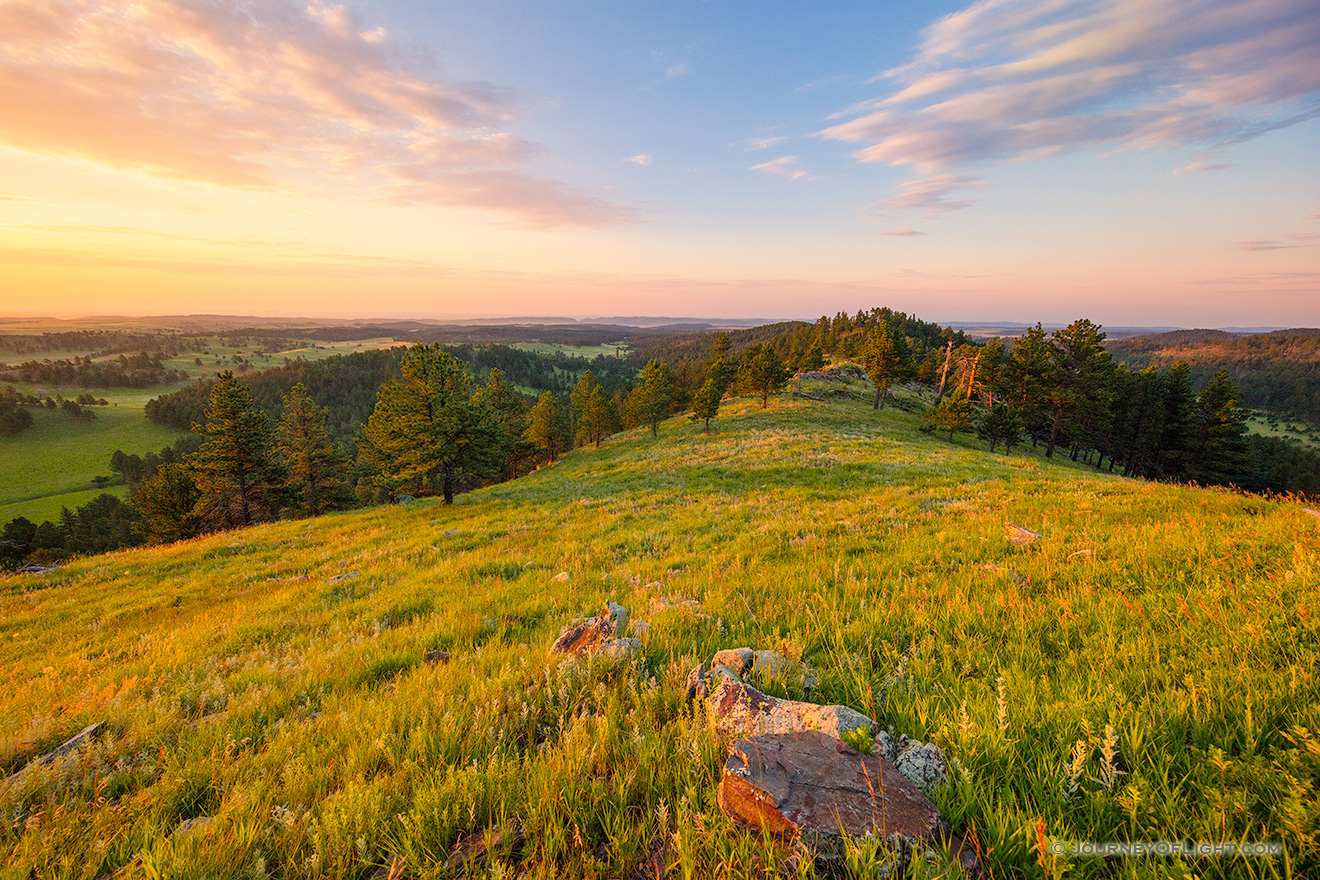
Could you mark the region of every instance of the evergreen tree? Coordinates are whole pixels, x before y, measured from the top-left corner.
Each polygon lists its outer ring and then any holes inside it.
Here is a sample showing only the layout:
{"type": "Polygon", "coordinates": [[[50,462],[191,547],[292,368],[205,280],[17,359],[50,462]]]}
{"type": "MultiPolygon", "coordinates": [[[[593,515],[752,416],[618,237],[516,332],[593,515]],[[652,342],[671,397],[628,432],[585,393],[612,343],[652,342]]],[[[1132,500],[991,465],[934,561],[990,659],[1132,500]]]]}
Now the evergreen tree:
{"type": "Polygon", "coordinates": [[[225,371],[218,378],[212,389],[204,424],[194,424],[194,431],[205,438],[203,445],[188,461],[199,492],[198,513],[207,524],[216,528],[242,527],[279,515],[288,473],[275,454],[272,432],[265,414],[253,402],[246,385],[235,378],[231,371],[225,371]]]}
{"type": "Polygon", "coordinates": [[[546,455],[551,463],[555,462],[560,454],[567,449],[571,441],[565,409],[555,394],[548,391],[542,393],[537,403],[530,412],[526,436],[540,450],[546,455]]]}
{"type": "Polygon", "coordinates": [[[445,503],[449,505],[466,480],[488,479],[497,475],[506,458],[509,439],[507,431],[488,401],[472,393],[472,381],[464,365],[436,345],[415,345],[405,355],[401,365],[402,379],[385,383],[378,393],[376,405],[365,429],[369,458],[380,470],[382,479],[395,486],[414,480],[428,490],[438,482],[445,503]]]}
{"type": "Polygon", "coordinates": [[[535,445],[525,438],[528,426],[528,409],[525,401],[505,378],[505,373],[497,367],[492,367],[485,385],[478,391],[478,395],[489,404],[503,425],[510,440],[506,459],[501,469],[502,477],[507,480],[517,477],[523,464],[531,459],[535,451],[535,445]]]}
{"type": "Polygon", "coordinates": [[[1052,457],[1057,443],[1065,430],[1065,416],[1077,430],[1094,432],[1099,428],[1108,402],[1108,390],[1113,368],[1113,361],[1103,347],[1104,334],[1097,325],[1086,319],[1079,319],[1062,330],[1055,331],[1052,336],[1050,373],[1045,395],[1054,411],[1045,457],[1052,457]]]}
{"type": "Polygon", "coordinates": [[[1227,370],[1219,370],[1198,397],[1194,414],[1195,435],[1197,443],[1192,460],[1192,478],[1206,484],[1228,484],[1241,474],[1246,452],[1245,436],[1247,413],[1237,405],[1237,389],[1227,370]]]}
{"type": "Polygon", "coordinates": [[[825,366],[825,362],[821,345],[818,341],[813,341],[803,355],[798,364],[798,372],[817,371],[821,370],[825,366]]]}
{"type": "Polygon", "coordinates": [[[717,415],[723,392],[713,377],[708,377],[701,387],[693,397],[692,404],[692,421],[704,421],[704,432],[710,434],[710,420],[717,415]]]}
{"type": "Polygon", "coordinates": [[[639,377],[638,382],[628,397],[629,409],[637,424],[649,426],[654,436],[658,436],[658,424],[669,416],[671,405],[674,399],[674,388],[672,378],[666,364],[658,359],[652,358],[646,365],[639,377]]]}
{"type": "Polygon", "coordinates": [[[1049,415],[1047,393],[1051,370],[1050,347],[1046,333],[1039,322],[1014,342],[1006,368],[1004,395],[1021,416],[1026,430],[1031,433],[1034,447],[1037,438],[1049,427],[1049,415]]]}
{"type": "Polygon", "coordinates": [[[1006,452],[1010,452],[1021,436],[1023,429],[1023,423],[1019,414],[1005,403],[998,403],[987,410],[977,425],[977,435],[981,439],[989,442],[991,454],[1000,442],[1004,444],[1006,452]]]}
{"type": "Polygon", "coordinates": [[[955,433],[969,431],[972,427],[970,403],[964,390],[960,388],[955,390],[946,396],[934,409],[927,411],[923,418],[932,429],[937,428],[948,431],[948,438],[951,443],[955,433]]]}
{"type": "Polygon", "coordinates": [[[599,416],[603,412],[598,406],[593,413],[593,391],[599,392],[599,386],[593,376],[592,372],[589,368],[582,375],[570,394],[570,419],[573,431],[574,446],[582,446],[594,441],[599,446],[599,430],[593,415],[599,416]]]}
{"type": "Polygon", "coordinates": [[[901,332],[887,321],[879,321],[870,327],[860,357],[862,365],[868,372],[875,387],[873,409],[877,410],[883,407],[884,402],[893,383],[906,381],[913,372],[911,353],[901,332]]]}
{"type": "Polygon", "coordinates": [[[198,511],[199,493],[191,471],[184,464],[168,463],[159,466],[153,475],[139,483],[130,495],[130,503],[143,519],[134,528],[149,544],[169,543],[193,537],[201,533],[204,523],[198,511]]]}
{"type": "Polygon", "coordinates": [[[10,520],[0,532],[0,568],[15,568],[21,565],[24,559],[33,549],[37,525],[21,516],[10,520]]]}
{"type": "Polygon", "coordinates": [[[747,352],[738,375],[738,386],[742,392],[761,397],[763,410],[767,407],[769,395],[782,391],[787,385],[790,375],[773,346],[767,343],[752,346],[747,352]]]}
{"type": "Polygon", "coordinates": [[[1184,361],[1179,361],[1164,375],[1163,422],[1158,447],[1158,465],[1153,475],[1177,480],[1185,480],[1189,478],[1194,441],[1193,430],[1196,402],[1189,365],[1184,361]]]}
{"type": "Polygon", "coordinates": [[[343,459],[330,441],[325,425],[327,409],[315,406],[302,383],[298,383],[283,397],[284,412],[277,431],[277,448],[289,470],[291,491],[297,496],[301,515],[316,516],[345,502],[347,491],[343,459]]]}

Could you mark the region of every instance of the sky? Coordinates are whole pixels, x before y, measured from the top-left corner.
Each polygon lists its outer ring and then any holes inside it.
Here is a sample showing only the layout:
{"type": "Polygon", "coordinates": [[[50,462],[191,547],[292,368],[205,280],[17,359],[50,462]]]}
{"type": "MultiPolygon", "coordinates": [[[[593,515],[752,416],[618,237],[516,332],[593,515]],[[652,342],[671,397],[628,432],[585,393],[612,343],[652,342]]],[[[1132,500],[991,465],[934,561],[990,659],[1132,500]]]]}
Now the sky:
{"type": "Polygon", "coordinates": [[[773,0],[349,0],[0,0],[0,314],[230,314],[321,317],[648,316],[807,318],[886,305],[934,321],[1094,321],[1111,326],[1320,326],[1320,9],[1313,0],[1039,0],[808,2],[773,0]]]}

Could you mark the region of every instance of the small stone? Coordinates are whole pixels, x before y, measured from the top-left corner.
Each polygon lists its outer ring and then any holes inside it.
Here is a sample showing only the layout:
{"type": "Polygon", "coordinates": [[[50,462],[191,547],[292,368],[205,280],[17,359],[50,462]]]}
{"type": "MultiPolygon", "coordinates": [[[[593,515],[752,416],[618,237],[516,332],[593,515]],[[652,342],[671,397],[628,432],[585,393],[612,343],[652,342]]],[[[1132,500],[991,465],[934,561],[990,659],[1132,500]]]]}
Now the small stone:
{"type": "Polygon", "coordinates": [[[171,834],[171,839],[177,839],[189,834],[205,830],[213,821],[213,817],[204,816],[200,816],[181,822],[171,834]]]}
{"type": "Polygon", "coordinates": [[[752,667],[754,652],[749,648],[723,649],[715,654],[712,660],[712,666],[722,666],[737,672],[739,676],[743,675],[752,667]]]}
{"type": "Polygon", "coordinates": [[[1307,508],[1303,508],[1302,512],[1318,518],[1320,518],[1320,511],[1315,510],[1307,508]]]}
{"type": "Polygon", "coordinates": [[[568,572],[564,571],[557,574],[550,579],[554,582],[567,582],[572,578],[568,572]]]}
{"type": "Polygon", "coordinates": [[[1022,546],[1029,545],[1035,541],[1042,538],[1042,534],[1013,523],[1008,523],[1007,527],[1009,539],[1014,545],[1022,546]]]}
{"type": "Polygon", "coordinates": [[[629,619],[629,613],[626,608],[612,602],[607,602],[600,614],[600,618],[607,618],[612,621],[616,632],[625,632],[629,619]]]}
{"type": "Polygon", "coordinates": [[[349,572],[333,576],[328,579],[328,582],[336,582],[353,579],[359,577],[360,573],[357,571],[351,571],[349,572]]]}
{"type": "Polygon", "coordinates": [[[451,654],[447,652],[438,650],[427,651],[424,656],[424,661],[426,665],[431,666],[447,664],[451,658],[451,654]]]}
{"type": "Polygon", "coordinates": [[[700,663],[690,671],[686,681],[685,700],[690,703],[695,700],[705,698],[708,694],[708,674],[704,663],[700,663]]]}
{"type": "Polygon", "coordinates": [[[602,649],[602,654],[609,659],[615,661],[624,661],[629,660],[641,653],[641,643],[639,639],[626,637],[615,639],[606,643],[602,649]]]}
{"type": "Polygon", "coordinates": [[[1082,549],[1069,554],[1070,555],[1066,558],[1070,560],[1080,557],[1089,557],[1093,555],[1093,551],[1089,549],[1082,549]]]}
{"type": "Polygon", "coordinates": [[[449,529],[442,532],[442,536],[447,537],[451,537],[459,534],[461,530],[456,528],[454,529],[449,529]]]}

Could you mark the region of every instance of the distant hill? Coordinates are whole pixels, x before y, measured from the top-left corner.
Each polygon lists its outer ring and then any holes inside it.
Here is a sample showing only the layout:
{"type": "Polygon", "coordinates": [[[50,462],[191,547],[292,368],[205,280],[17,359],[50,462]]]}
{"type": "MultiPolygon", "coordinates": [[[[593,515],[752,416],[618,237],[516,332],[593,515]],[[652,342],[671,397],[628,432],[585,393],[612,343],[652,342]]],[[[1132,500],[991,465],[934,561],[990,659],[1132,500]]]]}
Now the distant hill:
{"type": "Polygon", "coordinates": [[[1191,368],[1194,382],[1201,388],[1218,370],[1227,369],[1237,384],[1242,405],[1308,421],[1320,426],[1320,328],[1298,328],[1241,336],[1221,330],[1180,330],[1106,342],[1106,347],[1115,358],[1133,369],[1143,369],[1149,366],[1165,368],[1185,360],[1191,368]]]}

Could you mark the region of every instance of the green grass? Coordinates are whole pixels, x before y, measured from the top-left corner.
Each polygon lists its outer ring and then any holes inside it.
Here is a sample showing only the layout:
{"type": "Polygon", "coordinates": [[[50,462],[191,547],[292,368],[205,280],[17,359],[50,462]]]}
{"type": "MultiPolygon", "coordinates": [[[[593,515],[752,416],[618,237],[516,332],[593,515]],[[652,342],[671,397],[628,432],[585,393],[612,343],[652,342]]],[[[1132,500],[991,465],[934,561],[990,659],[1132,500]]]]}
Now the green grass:
{"type": "MultiPolygon", "coordinates": [[[[117,448],[137,455],[173,444],[179,433],[147,422],[143,412],[145,390],[99,391],[98,395],[119,405],[91,408],[97,417],[89,422],[75,419],[58,410],[32,409],[35,420],[33,427],[14,437],[0,439],[0,526],[21,515],[35,522],[58,519],[61,507],[77,508],[101,493],[91,484],[95,476],[110,476],[110,456],[117,448]]],[[[122,484],[105,489],[122,496],[125,488],[122,484]]]]}
{"type": "Polygon", "coordinates": [[[510,347],[542,354],[561,354],[571,357],[579,357],[592,360],[598,356],[614,357],[618,355],[626,355],[630,347],[624,343],[608,343],[592,346],[581,346],[534,342],[515,343],[510,347]]]}
{"type": "Polygon", "coordinates": [[[954,826],[974,827],[993,877],[1305,877],[1320,871],[1319,522],[1291,502],[1120,479],[1030,455],[990,456],[963,437],[954,445],[918,434],[916,416],[846,400],[826,404],[779,398],[765,412],[753,401],[727,403],[710,436],[683,419],[579,451],[527,478],[471,494],[450,508],[429,501],[280,524],[73,562],[50,574],[0,581],[0,661],[12,685],[0,691],[0,773],[13,772],[95,720],[108,720],[108,733],[91,748],[0,786],[0,852],[7,877],[254,877],[369,877],[396,856],[412,878],[444,877],[445,852],[462,836],[516,816],[527,842],[473,872],[504,877],[621,877],[666,845],[668,877],[764,877],[790,872],[788,843],[733,828],[714,800],[725,745],[687,714],[681,697],[688,669],[721,647],[775,648],[807,659],[822,675],[815,701],[848,703],[897,731],[940,744],[958,764],[936,801],[954,826]],[[618,669],[565,665],[547,651],[560,625],[614,599],[651,624],[642,662],[618,669]],[[1286,858],[1093,860],[1049,855],[1050,840],[1279,841],[1286,858]],[[1031,547],[1009,544],[1008,521],[1044,533],[1031,547]],[[693,598],[699,605],[651,611],[653,598],[693,598]],[[454,654],[448,666],[425,667],[421,655],[434,648],[454,654]],[[181,821],[212,816],[209,826],[174,836],[181,821]]]}
{"type": "Polygon", "coordinates": [[[1247,428],[1249,432],[1266,437],[1275,437],[1287,440],[1295,440],[1310,448],[1320,449],[1320,428],[1301,419],[1282,417],[1276,418],[1274,428],[1270,424],[1270,416],[1262,413],[1253,413],[1247,421],[1247,428]]]}

